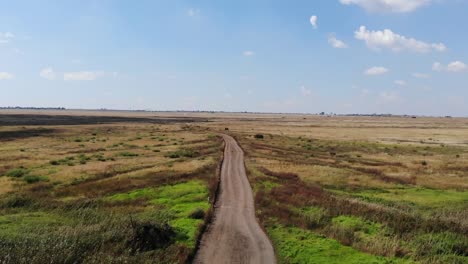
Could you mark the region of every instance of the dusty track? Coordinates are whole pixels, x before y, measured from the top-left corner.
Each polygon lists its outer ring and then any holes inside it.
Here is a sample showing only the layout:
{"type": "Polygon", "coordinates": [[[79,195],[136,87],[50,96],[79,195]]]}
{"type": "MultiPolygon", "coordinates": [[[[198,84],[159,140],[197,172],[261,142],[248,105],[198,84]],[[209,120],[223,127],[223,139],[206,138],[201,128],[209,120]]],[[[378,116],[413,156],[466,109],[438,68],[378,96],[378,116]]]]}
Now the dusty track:
{"type": "Polygon", "coordinates": [[[247,178],[244,165],[244,153],[235,140],[231,136],[223,135],[225,143],[224,160],[221,172],[220,194],[216,203],[215,214],[214,220],[207,232],[203,237],[200,248],[194,262],[195,263],[275,263],[276,262],[273,248],[268,238],[261,228],[256,220],[252,190],[247,178]]]}

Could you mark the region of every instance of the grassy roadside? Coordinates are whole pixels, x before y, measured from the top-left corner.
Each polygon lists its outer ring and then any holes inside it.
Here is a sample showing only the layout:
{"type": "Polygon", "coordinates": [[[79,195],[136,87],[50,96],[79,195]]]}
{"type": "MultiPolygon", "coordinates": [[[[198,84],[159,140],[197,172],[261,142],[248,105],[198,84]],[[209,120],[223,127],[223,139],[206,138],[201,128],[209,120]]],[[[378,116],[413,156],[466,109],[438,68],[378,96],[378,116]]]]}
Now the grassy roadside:
{"type": "MultiPolygon", "coordinates": [[[[342,146],[337,142],[329,143],[325,141],[312,140],[311,148],[305,150],[301,143],[309,140],[268,135],[261,139],[256,138],[252,135],[238,135],[237,137],[247,153],[246,165],[249,177],[255,192],[257,213],[274,244],[281,263],[365,263],[465,263],[468,255],[467,223],[466,219],[468,195],[466,191],[447,188],[451,183],[441,183],[442,188],[436,188],[436,182],[445,179],[441,178],[431,180],[430,187],[426,185],[428,181],[418,180],[425,173],[420,171],[415,181],[405,176],[391,175],[386,171],[409,170],[410,164],[391,162],[381,159],[379,153],[387,150],[385,145],[370,145],[347,143],[342,146]],[[362,158],[370,152],[374,154],[374,158],[362,158]],[[371,165],[372,169],[362,169],[371,165]]],[[[412,150],[419,147],[400,146],[401,151],[392,149],[394,155],[409,155],[414,160],[420,153],[412,150]]],[[[435,147],[432,154],[452,156],[456,152],[465,151],[458,148],[440,150],[435,147]]],[[[432,166],[432,170],[442,174],[443,167],[432,166]]],[[[457,168],[463,168],[463,159],[457,168]]],[[[455,174],[463,172],[450,172],[455,174]]]]}

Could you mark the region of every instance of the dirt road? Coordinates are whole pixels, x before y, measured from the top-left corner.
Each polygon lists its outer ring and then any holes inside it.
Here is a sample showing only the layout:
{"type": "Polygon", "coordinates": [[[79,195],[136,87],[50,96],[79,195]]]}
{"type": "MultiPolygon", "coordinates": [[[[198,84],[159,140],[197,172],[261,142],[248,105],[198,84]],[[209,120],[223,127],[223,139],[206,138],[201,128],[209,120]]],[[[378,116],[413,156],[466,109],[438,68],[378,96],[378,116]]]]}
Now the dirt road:
{"type": "Polygon", "coordinates": [[[247,178],[244,165],[244,153],[235,140],[231,136],[223,135],[225,141],[224,160],[221,173],[220,193],[216,204],[214,220],[201,242],[201,246],[195,259],[194,263],[264,263],[276,263],[274,252],[273,248],[268,238],[261,228],[256,220],[252,190],[247,178]]]}

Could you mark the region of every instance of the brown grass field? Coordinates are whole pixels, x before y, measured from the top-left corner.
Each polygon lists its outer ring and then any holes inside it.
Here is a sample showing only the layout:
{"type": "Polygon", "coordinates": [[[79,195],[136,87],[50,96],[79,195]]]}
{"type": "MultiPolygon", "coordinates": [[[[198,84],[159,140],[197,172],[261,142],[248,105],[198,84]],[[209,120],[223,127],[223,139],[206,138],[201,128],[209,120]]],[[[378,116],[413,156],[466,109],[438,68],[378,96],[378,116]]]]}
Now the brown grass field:
{"type": "Polygon", "coordinates": [[[279,263],[468,263],[468,118],[406,117],[360,117],[265,114],[86,111],[46,111],[0,110],[0,263],[183,263],[191,261],[197,247],[197,241],[211,217],[211,206],[216,188],[223,146],[219,133],[227,133],[235,137],[245,152],[245,163],[255,196],[257,216],[273,243],[279,263]]]}

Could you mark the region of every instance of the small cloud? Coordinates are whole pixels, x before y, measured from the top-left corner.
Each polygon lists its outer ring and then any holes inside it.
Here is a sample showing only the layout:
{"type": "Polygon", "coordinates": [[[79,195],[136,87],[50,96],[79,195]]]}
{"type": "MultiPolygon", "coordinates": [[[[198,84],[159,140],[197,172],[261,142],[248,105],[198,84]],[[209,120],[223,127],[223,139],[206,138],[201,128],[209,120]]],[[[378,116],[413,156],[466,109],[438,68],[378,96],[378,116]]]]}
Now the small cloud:
{"type": "Polygon", "coordinates": [[[309,89],[305,88],[305,86],[301,86],[300,89],[302,95],[305,96],[310,96],[312,93],[313,92],[309,89]]]}
{"type": "Polygon", "coordinates": [[[434,64],[433,62],[432,69],[434,71],[443,71],[443,67],[444,68],[441,64],[442,63],[436,62],[434,64]]]}
{"type": "Polygon", "coordinates": [[[256,54],[252,51],[245,51],[244,50],[243,55],[247,57],[253,56],[256,54]]]}
{"type": "Polygon", "coordinates": [[[407,82],[403,80],[396,80],[393,82],[397,85],[402,86],[406,86],[407,84],[407,82]]]}
{"type": "Polygon", "coordinates": [[[383,67],[373,67],[364,71],[364,74],[370,76],[381,75],[386,73],[390,71],[387,68],[383,67]]]}
{"type": "Polygon", "coordinates": [[[331,46],[335,48],[341,49],[348,48],[348,45],[342,41],[337,39],[334,34],[333,36],[333,34],[329,36],[328,41],[331,46]]]}
{"type": "Polygon", "coordinates": [[[103,72],[87,71],[81,71],[79,72],[70,72],[64,73],[64,80],[67,81],[90,81],[95,80],[105,74],[103,72]]]}
{"type": "Polygon", "coordinates": [[[16,36],[13,33],[9,32],[0,32],[0,44],[10,43],[9,42],[16,36]]]}
{"type": "Polygon", "coordinates": [[[248,91],[247,89],[247,94],[250,95],[252,95],[254,93],[253,90],[249,89],[248,91]]]}
{"type": "Polygon", "coordinates": [[[200,9],[192,8],[191,8],[187,10],[187,15],[191,17],[198,17],[200,14],[200,9]]]}
{"type": "Polygon", "coordinates": [[[415,78],[426,79],[430,78],[430,75],[429,74],[419,73],[414,73],[411,75],[415,78]]]}
{"type": "Polygon", "coordinates": [[[432,68],[433,71],[437,71],[440,72],[444,71],[451,72],[462,72],[467,70],[468,68],[468,66],[464,63],[460,61],[455,61],[450,63],[446,66],[438,62],[433,63],[432,68]]]}
{"type": "Polygon", "coordinates": [[[14,75],[10,73],[6,72],[0,72],[0,80],[10,80],[14,79],[14,75]]]}
{"type": "Polygon", "coordinates": [[[454,72],[458,72],[465,71],[467,69],[467,65],[464,63],[460,61],[457,61],[449,63],[447,67],[447,71],[454,72]]]}
{"type": "Polygon", "coordinates": [[[368,30],[365,26],[361,26],[359,30],[355,31],[355,38],[359,40],[365,41],[367,46],[371,49],[376,50],[387,49],[391,50],[395,52],[404,51],[408,51],[420,53],[427,53],[433,51],[437,51],[442,52],[448,49],[446,47],[443,43],[428,43],[414,39],[415,38],[406,37],[398,34],[389,29],[385,29],[382,31],[372,31],[368,30]]]}
{"type": "Polygon", "coordinates": [[[41,77],[48,80],[55,80],[56,78],[56,74],[52,68],[48,67],[41,70],[39,74],[40,76],[41,77]]]}
{"type": "Polygon", "coordinates": [[[232,95],[228,92],[227,91],[224,95],[224,98],[229,99],[233,98],[232,97],[232,95]]]}
{"type": "Polygon", "coordinates": [[[315,29],[319,28],[318,27],[317,23],[318,19],[319,18],[315,15],[314,15],[310,17],[310,22],[311,24],[314,28],[315,29]]]}

